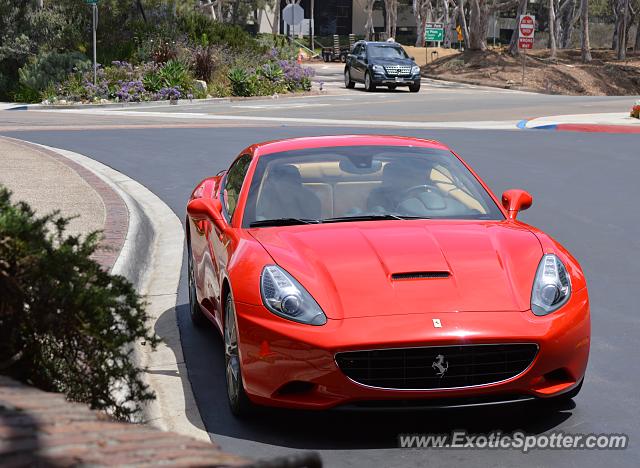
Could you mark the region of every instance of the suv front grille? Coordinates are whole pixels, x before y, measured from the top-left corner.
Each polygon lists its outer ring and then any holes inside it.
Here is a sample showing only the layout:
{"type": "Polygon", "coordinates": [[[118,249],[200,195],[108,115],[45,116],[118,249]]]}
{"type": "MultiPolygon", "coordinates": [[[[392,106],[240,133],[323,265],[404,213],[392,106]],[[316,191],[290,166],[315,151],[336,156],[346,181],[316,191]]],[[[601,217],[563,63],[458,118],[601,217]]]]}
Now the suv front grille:
{"type": "Polygon", "coordinates": [[[394,66],[384,66],[386,73],[390,76],[411,75],[411,66],[392,65],[394,66]]]}
{"type": "Polygon", "coordinates": [[[484,345],[463,345],[354,351],[337,353],[335,359],[342,372],[355,382],[372,387],[405,390],[423,390],[457,388],[491,384],[509,379],[518,375],[527,369],[537,354],[538,346],[534,344],[488,344],[484,345]]]}

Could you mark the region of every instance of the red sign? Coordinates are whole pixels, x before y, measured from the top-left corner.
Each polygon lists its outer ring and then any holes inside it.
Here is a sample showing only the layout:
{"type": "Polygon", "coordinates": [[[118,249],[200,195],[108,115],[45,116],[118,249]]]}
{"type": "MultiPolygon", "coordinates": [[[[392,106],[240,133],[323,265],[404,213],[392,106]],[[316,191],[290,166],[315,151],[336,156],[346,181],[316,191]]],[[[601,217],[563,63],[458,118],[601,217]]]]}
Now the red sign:
{"type": "Polygon", "coordinates": [[[521,49],[532,49],[534,44],[535,24],[535,17],[532,15],[521,15],[520,17],[518,26],[519,30],[518,47],[521,49]]]}

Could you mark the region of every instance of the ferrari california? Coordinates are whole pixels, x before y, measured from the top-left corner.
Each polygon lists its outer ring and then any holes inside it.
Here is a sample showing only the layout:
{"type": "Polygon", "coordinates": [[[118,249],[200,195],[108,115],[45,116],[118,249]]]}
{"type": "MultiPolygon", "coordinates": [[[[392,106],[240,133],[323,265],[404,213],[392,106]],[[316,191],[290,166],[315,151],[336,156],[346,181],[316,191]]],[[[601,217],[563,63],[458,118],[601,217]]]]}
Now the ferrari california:
{"type": "Polygon", "coordinates": [[[227,393],[232,413],[245,416],[257,405],[317,409],[347,405],[365,407],[412,405],[450,406],[503,403],[532,399],[559,402],[575,397],[582,386],[590,348],[590,315],[586,279],[576,259],[549,235],[516,219],[520,211],[530,208],[533,198],[523,190],[507,190],[499,200],[465,162],[441,142],[405,137],[351,135],[292,139],[256,144],[242,151],[228,169],[197,184],[188,203],[186,228],[190,313],[195,326],[213,324],[223,336],[227,393]]]}

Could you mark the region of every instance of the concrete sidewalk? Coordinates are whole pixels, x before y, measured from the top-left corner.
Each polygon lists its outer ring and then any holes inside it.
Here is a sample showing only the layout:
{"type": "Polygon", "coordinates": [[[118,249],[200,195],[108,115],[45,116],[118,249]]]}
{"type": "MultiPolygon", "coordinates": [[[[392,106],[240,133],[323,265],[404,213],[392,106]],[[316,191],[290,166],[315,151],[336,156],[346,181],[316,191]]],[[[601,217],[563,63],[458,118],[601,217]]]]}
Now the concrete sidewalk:
{"type": "Polygon", "coordinates": [[[0,137],[0,183],[13,191],[13,202],[25,201],[40,215],[48,214],[56,210],[66,217],[79,216],[70,222],[67,233],[85,235],[96,230],[104,230],[106,218],[105,206],[99,194],[72,168],[37,147],[30,147],[16,141],[0,137]]]}
{"type": "Polygon", "coordinates": [[[78,235],[85,236],[94,231],[102,231],[100,247],[92,257],[106,269],[111,269],[117,258],[124,243],[128,227],[128,211],[123,199],[92,172],[60,155],[39,146],[10,138],[0,137],[0,185],[4,185],[13,192],[12,201],[26,201],[39,216],[49,214],[57,210],[64,217],[72,218],[65,232],[69,235],[78,235]]]}

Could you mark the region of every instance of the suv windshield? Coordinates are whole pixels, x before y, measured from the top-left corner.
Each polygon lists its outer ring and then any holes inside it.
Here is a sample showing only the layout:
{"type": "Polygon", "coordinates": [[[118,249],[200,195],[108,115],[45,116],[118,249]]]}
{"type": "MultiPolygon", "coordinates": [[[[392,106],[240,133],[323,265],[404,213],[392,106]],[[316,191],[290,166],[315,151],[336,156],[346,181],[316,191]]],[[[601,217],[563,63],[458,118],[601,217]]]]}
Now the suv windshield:
{"type": "Polygon", "coordinates": [[[407,59],[408,57],[407,53],[402,48],[398,46],[384,45],[370,45],[367,47],[368,53],[370,58],[395,59],[407,59]]]}
{"type": "Polygon", "coordinates": [[[299,150],[265,155],[260,158],[251,182],[243,220],[243,227],[354,221],[419,218],[499,220],[505,219],[488,193],[456,156],[445,150],[417,147],[379,146],[351,146],[299,150]]]}

